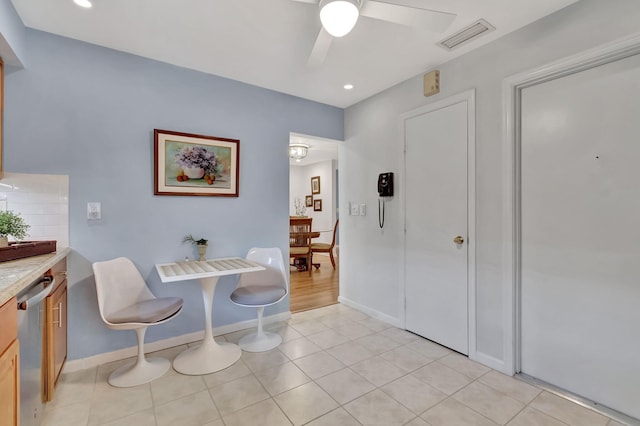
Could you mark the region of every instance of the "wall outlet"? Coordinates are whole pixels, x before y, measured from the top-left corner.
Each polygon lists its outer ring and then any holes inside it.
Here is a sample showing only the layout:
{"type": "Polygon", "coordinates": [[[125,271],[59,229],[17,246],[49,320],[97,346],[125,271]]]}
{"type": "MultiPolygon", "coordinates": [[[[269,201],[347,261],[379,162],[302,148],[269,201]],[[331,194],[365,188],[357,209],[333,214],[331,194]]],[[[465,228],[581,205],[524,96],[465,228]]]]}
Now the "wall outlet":
{"type": "Polygon", "coordinates": [[[101,203],[99,202],[91,202],[87,203],[87,219],[90,220],[100,220],[101,218],[101,203]]]}
{"type": "Polygon", "coordinates": [[[359,214],[359,205],[355,203],[350,203],[350,215],[353,216],[358,216],[359,214]]]}
{"type": "Polygon", "coordinates": [[[366,214],[366,204],[360,204],[359,207],[359,215],[361,216],[365,216],[366,214]]]}

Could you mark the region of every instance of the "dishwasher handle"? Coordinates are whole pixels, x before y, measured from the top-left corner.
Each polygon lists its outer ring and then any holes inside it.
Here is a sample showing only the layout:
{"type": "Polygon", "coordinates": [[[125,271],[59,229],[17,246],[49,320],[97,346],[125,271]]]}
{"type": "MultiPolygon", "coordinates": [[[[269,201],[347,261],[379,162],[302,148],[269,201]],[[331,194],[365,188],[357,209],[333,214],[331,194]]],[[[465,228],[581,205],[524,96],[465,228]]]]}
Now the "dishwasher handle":
{"type": "Polygon", "coordinates": [[[43,289],[28,299],[17,303],[17,309],[19,310],[26,311],[29,307],[29,305],[36,305],[46,298],[50,294],[52,290],[55,286],[55,277],[51,277],[47,276],[42,278],[35,286],[44,285],[43,289]]]}

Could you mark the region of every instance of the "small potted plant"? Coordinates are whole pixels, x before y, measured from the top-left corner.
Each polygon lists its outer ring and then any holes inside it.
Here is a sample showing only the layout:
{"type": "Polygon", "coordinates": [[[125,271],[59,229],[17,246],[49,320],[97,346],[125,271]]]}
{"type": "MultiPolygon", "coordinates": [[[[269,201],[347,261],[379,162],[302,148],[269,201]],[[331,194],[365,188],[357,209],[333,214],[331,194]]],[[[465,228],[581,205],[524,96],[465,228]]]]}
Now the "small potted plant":
{"type": "Polygon", "coordinates": [[[197,239],[190,234],[184,237],[183,242],[189,242],[197,247],[199,255],[199,261],[206,261],[206,252],[208,245],[208,240],[203,238],[197,239]]]}
{"type": "Polygon", "coordinates": [[[11,211],[2,211],[0,214],[0,247],[8,247],[8,236],[11,235],[17,240],[23,240],[27,235],[27,230],[31,227],[27,224],[26,224],[20,215],[11,211]]]}

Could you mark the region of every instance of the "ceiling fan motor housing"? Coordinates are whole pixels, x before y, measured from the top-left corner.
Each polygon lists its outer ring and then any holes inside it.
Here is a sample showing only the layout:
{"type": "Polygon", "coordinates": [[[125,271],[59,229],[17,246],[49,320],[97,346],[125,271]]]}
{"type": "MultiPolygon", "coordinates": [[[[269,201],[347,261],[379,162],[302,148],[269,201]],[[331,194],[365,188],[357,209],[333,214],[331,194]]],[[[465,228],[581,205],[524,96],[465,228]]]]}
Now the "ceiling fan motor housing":
{"type": "Polygon", "coordinates": [[[354,4],[359,10],[363,4],[363,0],[320,0],[319,3],[319,8],[321,11],[323,7],[329,3],[331,3],[337,1],[343,1],[354,4]]]}

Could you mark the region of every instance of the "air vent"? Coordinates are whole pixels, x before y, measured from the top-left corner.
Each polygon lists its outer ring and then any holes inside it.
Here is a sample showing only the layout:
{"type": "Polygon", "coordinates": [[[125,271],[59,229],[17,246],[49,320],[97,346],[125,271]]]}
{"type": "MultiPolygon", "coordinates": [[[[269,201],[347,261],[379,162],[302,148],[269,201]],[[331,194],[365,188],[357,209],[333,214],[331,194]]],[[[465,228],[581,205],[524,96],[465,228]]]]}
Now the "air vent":
{"type": "Polygon", "coordinates": [[[460,46],[496,29],[493,26],[483,19],[481,19],[438,43],[438,45],[447,50],[452,50],[460,46]]]}

